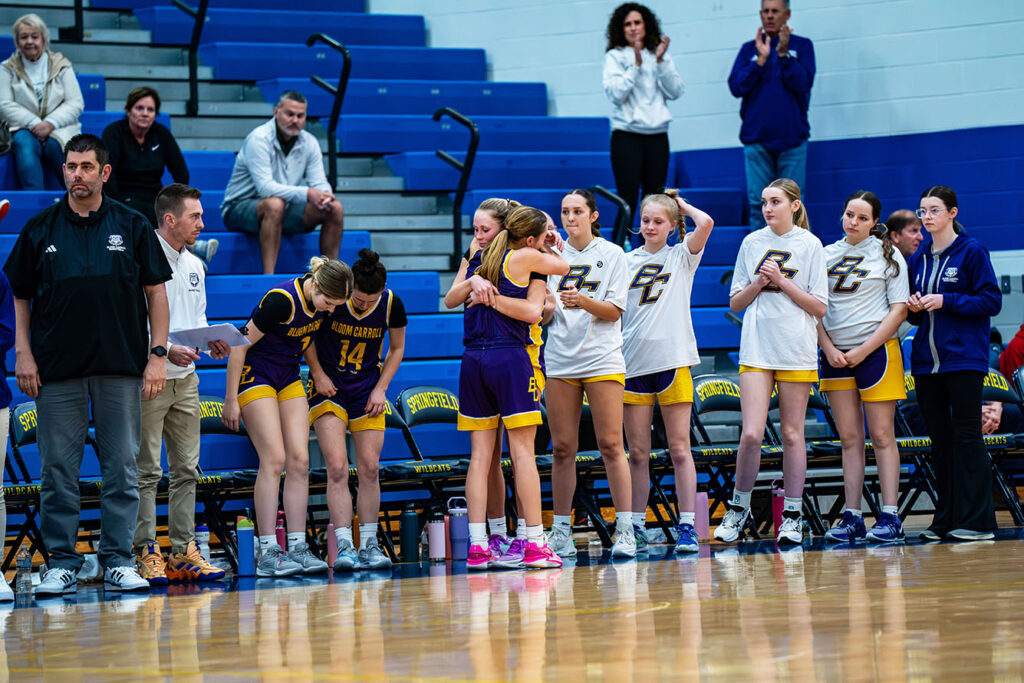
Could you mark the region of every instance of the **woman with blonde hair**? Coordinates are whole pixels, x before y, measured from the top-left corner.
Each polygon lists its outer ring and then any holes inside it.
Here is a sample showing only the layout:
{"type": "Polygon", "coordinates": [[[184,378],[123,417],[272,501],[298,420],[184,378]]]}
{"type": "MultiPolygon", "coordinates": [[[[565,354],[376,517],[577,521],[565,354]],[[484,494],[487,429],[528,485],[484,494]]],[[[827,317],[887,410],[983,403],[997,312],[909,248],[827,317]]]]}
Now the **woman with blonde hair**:
{"type": "Polygon", "coordinates": [[[12,152],[22,190],[45,190],[44,176],[45,172],[62,184],[63,149],[68,140],[82,131],[78,119],[84,108],[83,97],[70,61],[60,53],[49,50],[49,31],[44,21],[35,13],[20,16],[14,23],[12,32],[16,48],[15,52],[0,65],[0,116],[12,133],[12,152]]]}

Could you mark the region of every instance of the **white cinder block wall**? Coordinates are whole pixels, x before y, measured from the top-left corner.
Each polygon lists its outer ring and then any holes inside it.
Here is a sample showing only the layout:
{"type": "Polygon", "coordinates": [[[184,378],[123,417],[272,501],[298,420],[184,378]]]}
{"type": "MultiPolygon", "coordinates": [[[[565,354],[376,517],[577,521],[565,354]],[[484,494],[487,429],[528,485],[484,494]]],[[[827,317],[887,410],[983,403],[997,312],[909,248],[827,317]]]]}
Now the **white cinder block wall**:
{"type": "MultiPolygon", "coordinates": [[[[1024,123],[1024,0],[792,0],[792,28],[816,43],[817,75],[811,101],[812,139],[824,140],[1024,123]]],[[[378,13],[424,14],[431,46],[484,48],[487,52],[490,78],[499,81],[542,81],[548,84],[551,115],[607,115],[611,110],[600,86],[606,23],[617,2],[581,0],[368,0],[367,10],[378,13]]],[[[658,0],[647,4],[658,14],[664,31],[673,39],[670,50],[686,83],[686,94],[670,105],[675,116],[670,136],[673,151],[738,146],[739,103],[728,91],[726,80],[739,45],[752,38],[758,26],[759,0],[658,0]]]]}

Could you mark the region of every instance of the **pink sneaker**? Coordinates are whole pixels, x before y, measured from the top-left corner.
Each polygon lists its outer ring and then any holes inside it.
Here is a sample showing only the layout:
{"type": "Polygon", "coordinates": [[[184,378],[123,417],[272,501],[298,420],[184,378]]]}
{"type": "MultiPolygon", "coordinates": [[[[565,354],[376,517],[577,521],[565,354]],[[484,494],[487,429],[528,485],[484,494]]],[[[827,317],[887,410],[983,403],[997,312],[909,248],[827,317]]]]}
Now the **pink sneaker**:
{"type": "Polygon", "coordinates": [[[562,565],[562,559],[546,544],[539,546],[535,543],[527,543],[524,555],[524,562],[526,567],[535,568],[560,568],[562,565]]]}
{"type": "Polygon", "coordinates": [[[471,545],[468,552],[467,565],[467,570],[485,570],[489,568],[490,562],[492,557],[490,550],[479,545],[471,545]]]}

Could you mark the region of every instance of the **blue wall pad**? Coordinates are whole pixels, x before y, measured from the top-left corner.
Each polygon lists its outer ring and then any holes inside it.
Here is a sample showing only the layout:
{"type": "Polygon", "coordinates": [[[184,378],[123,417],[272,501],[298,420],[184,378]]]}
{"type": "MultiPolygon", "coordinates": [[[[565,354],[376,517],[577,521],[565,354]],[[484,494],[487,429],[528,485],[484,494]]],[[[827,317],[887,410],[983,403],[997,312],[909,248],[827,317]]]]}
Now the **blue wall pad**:
{"type": "MultiPolygon", "coordinates": [[[[320,11],[347,12],[365,12],[365,0],[303,0],[302,9],[307,12],[320,11]]],[[[248,9],[255,10],[281,10],[289,6],[285,0],[216,0],[216,8],[248,9]]],[[[143,8],[152,7],[157,0],[90,0],[89,7],[96,8],[133,10],[143,8]]]]}
{"type": "MultiPolygon", "coordinates": [[[[419,80],[371,80],[354,78],[349,80],[342,108],[342,114],[430,115],[443,105],[467,115],[543,116],[547,114],[547,96],[546,85],[542,83],[503,83],[483,81],[419,80]]],[[[257,85],[268,102],[276,103],[283,90],[294,89],[303,92],[307,96],[309,116],[329,117],[333,103],[333,96],[317,86],[311,84],[309,78],[275,78],[258,81],[257,85]]],[[[337,85],[336,72],[327,81],[333,85],[337,85]]]]}
{"type": "MultiPolygon", "coordinates": [[[[425,25],[423,16],[350,13],[336,11],[324,12],[297,11],[293,9],[264,10],[250,9],[223,9],[212,6],[208,9],[202,35],[203,42],[229,41],[241,37],[253,42],[287,42],[304,43],[307,37],[314,33],[323,33],[344,44],[354,45],[425,46],[425,25]]],[[[189,44],[194,20],[176,7],[170,5],[135,9],[134,13],[144,30],[151,30],[155,44],[189,44]]]]}
{"type": "MultiPolygon", "coordinates": [[[[203,64],[214,67],[217,79],[256,80],[284,77],[298,77],[307,79],[314,74],[327,78],[337,78],[341,68],[341,57],[338,52],[321,44],[310,47],[304,45],[239,42],[222,42],[200,45],[199,54],[203,64]]],[[[351,46],[352,64],[351,78],[371,79],[375,78],[437,80],[483,81],[487,79],[485,52],[480,49],[461,49],[408,47],[351,46]]],[[[308,90],[317,88],[310,83],[308,90]]]]}
{"type": "MultiPolygon", "coordinates": [[[[554,149],[567,152],[602,151],[607,150],[610,131],[607,118],[586,117],[510,116],[472,116],[480,134],[479,151],[544,151],[554,149]]],[[[469,129],[445,116],[440,122],[434,122],[429,114],[416,116],[347,115],[340,117],[338,136],[342,151],[349,153],[375,153],[446,150],[451,152],[467,150],[470,138],[469,129]]]]}
{"type": "MultiPolygon", "coordinates": [[[[610,188],[614,186],[609,157],[606,152],[545,153],[539,152],[482,152],[477,155],[469,182],[471,188],[492,187],[524,188],[531,187],[573,187],[600,184],[610,188]]],[[[406,178],[406,190],[452,191],[457,186],[459,173],[431,152],[409,152],[385,157],[394,174],[406,178]]],[[[462,161],[464,154],[453,154],[458,159],[462,161]]]]}

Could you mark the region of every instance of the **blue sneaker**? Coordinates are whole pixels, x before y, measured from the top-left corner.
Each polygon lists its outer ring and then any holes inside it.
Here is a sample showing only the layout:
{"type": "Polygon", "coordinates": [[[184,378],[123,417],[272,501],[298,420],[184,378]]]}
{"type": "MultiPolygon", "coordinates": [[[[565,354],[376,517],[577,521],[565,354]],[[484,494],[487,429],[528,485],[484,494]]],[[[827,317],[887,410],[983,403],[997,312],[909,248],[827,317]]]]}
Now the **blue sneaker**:
{"type": "Polygon", "coordinates": [[[675,527],[677,539],[674,552],[678,554],[689,553],[695,553],[699,551],[699,539],[693,526],[686,523],[681,523],[675,527]]]}
{"type": "Polygon", "coordinates": [[[903,530],[901,521],[897,515],[890,513],[882,513],[872,528],[866,535],[867,540],[874,542],[892,542],[905,540],[905,536],[903,530]]]}
{"type": "Polygon", "coordinates": [[[825,536],[828,541],[843,543],[850,543],[866,537],[866,529],[862,517],[858,516],[847,510],[837,524],[826,532],[825,536]]]}
{"type": "Polygon", "coordinates": [[[646,528],[635,524],[633,526],[636,544],[637,553],[649,552],[649,542],[646,533],[646,528]]]}

